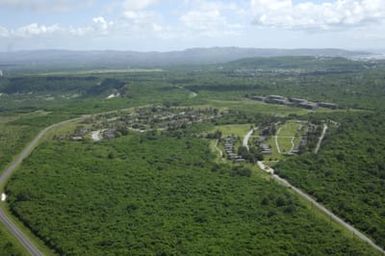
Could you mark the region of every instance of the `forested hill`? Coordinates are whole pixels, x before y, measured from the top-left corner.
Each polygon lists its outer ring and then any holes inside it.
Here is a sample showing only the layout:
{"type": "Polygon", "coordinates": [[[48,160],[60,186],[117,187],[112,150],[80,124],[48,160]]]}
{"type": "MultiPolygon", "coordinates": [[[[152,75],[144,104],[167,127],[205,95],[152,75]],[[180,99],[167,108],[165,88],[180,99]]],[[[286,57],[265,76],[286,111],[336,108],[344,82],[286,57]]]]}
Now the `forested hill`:
{"type": "Polygon", "coordinates": [[[376,62],[371,62],[357,61],[342,57],[312,56],[281,56],[277,57],[270,57],[272,58],[260,57],[246,58],[230,62],[223,66],[224,69],[229,70],[235,70],[239,72],[255,71],[296,72],[317,72],[340,73],[361,71],[375,66],[376,62]]]}
{"type": "Polygon", "coordinates": [[[364,52],[349,51],[337,49],[265,49],[247,48],[225,47],[216,47],[214,48],[197,48],[180,51],[164,52],[145,52],[123,51],[76,51],[54,50],[26,51],[0,53],[0,67],[5,70],[10,69],[46,69],[50,70],[55,69],[72,69],[95,68],[116,68],[139,67],[158,67],[167,66],[194,65],[213,64],[224,63],[248,57],[266,57],[289,56],[323,56],[352,58],[366,56],[370,56],[372,53],[364,52]]]}

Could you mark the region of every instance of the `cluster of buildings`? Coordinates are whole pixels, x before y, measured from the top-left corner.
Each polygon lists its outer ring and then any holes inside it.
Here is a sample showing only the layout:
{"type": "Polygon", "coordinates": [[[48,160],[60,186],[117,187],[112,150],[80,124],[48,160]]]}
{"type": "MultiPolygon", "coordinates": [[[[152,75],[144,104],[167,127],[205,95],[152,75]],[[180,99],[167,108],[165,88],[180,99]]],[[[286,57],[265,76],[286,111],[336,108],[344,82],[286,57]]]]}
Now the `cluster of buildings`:
{"type": "Polygon", "coordinates": [[[275,104],[294,106],[312,110],[316,109],[320,107],[328,108],[333,109],[337,109],[338,105],[333,103],[321,102],[312,102],[305,99],[299,98],[290,97],[288,98],[283,96],[277,95],[271,95],[267,96],[250,96],[249,98],[253,100],[261,101],[266,103],[275,104]]]}
{"type": "Polygon", "coordinates": [[[258,146],[261,153],[261,154],[265,155],[269,155],[272,154],[272,147],[271,149],[270,145],[266,144],[268,137],[261,134],[256,143],[257,143],[257,147],[258,146]]]}
{"type": "Polygon", "coordinates": [[[125,122],[125,124],[134,128],[138,127],[142,130],[160,129],[167,130],[173,130],[183,128],[191,124],[205,121],[217,118],[221,115],[218,110],[211,108],[200,109],[175,107],[176,108],[172,108],[163,106],[155,106],[147,108],[139,108],[129,115],[121,117],[119,120],[125,122]]]}
{"type": "Polygon", "coordinates": [[[274,135],[276,132],[276,124],[272,123],[271,124],[266,126],[262,129],[261,130],[260,135],[256,143],[259,148],[260,152],[264,155],[268,155],[272,154],[272,150],[271,146],[266,143],[266,142],[270,136],[274,135]]]}
{"type": "MultiPolygon", "coordinates": [[[[104,139],[112,139],[120,135],[119,131],[118,130],[113,128],[100,130],[94,131],[92,131],[92,129],[85,127],[79,127],[70,135],[70,139],[73,141],[83,141],[91,132],[91,136],[92,140],[97,141],[104,139]]],[[[66,138],[62,136],[58,139],[63,140],[66,138]]]]}
{"type": "Polygon", "coordinates": [[[238,163],[243,162],[245,162],[245,159],[241,158],[243,157],[239,155],[235,152],[235,144],[237,140],[237,138],[233,136],[229,136],[224,139],[225,141],[224,145],[226,154],[227,155],[227,159],[238,163]]]}
{"type": "MultiPolygon", "coordinates": [[[[85,136],[91,131],[88,128],[84,127],[77,127],[72,135],[70,136],[71,140],[76,141],[80,141],[84,140],[85,136]]],[[[63,139],[65,138],[61,138],[59,139],[63,139]]]]}
{"type": "Polygon", "coordinates": [[[138,108],[131,112],[109,113],[91,117],[84,121],[84,127],[77,128],[71,136],[71,140],[77,141],[84,140],[87,135],[91,134],[92,139],[95,141],[102,139],[111,139],[125,134],[130,131],[141,132],[160,130],[174,130],[186,127],[191,124],[210,120],[221,116],[222,114],[216,109],[211,108],[199,109],[180,107],[151,106],[153,107],[146,107],[138,108]]]}

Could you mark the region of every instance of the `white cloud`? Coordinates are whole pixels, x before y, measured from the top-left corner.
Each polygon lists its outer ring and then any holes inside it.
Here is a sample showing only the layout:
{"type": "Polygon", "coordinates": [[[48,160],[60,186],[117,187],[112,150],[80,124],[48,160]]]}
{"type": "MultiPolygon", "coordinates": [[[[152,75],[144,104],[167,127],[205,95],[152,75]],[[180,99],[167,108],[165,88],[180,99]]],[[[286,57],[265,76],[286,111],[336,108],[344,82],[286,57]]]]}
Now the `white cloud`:
{"type": "Polygon", "coordinates": [[[295,4],[292,0],[251,0],[251,7],[254,17],[254,23],[261,26],[265,26],[294,29],[334,29],[344,27],[355,27],[374,22],[381,22],[385,20],[385,0],[338,0],[319,3],[315,3],[308,1],[295,4]]]}
{"type": "Polygon", "coordinates": [[[143,10],[154,4],[158,2],[158,0],[126,0],[123,4],[125,11],[138,11],[143,10]]]}
{"type": "Polygon", "coordinates": [[[36,23],[33,23],[26,26],[21,27],[16,30],[10,33],[16,36],[23,37],[37,36],[51,34],[55,33],[61,30],[59,26],[57,25],[46,26],[44,25],[40,25],[36,23]]]}
{"type": "Polygon", "coordinates": [[[232,34],[236,34],[242,27],[237,16],[245,11],[241,7],[234,3],[228,3],[216,1],[205,1],[198,0],[194,1],[189,1],[190,5],[190,9],[179,17],[182,24],[187,29],[200,33],[200,35],[211,36],[211,37],[221,35],[232,34]]]}
{"type": "Polygon", "coordinates": [[[123,2],[123,11],[122,18],[117,20],[116,24],[119,28],[121,32],[125,34],[130,33],[139,33],[144,35],[150,32],[162,32],[164,29],[160,22],[161,19],[159,13],[148,9],[159,2],[161,0],[127,0],[123,2]]]}
{"type": "Polygon", "coordinates": [[[79,36],[105,36],[111,34],[116,28],[116,24],[112,21],[108,21],[105,17],[101,16],[97,17],[94,17],[91,24],[81,27],[69,27],[61,28],[60,31],[62,35],[79,36]]]}
{"type": "Polygon", "coordinates": [[[181,16],[180,20],[189,28],[196,30],[208,30],[214,27],[216,27],[220,24],[224,24],[225,23],[224,16],[223,18],[218,10],[210,10],[208,11],[191,11],[181,16]]]}
{"type": "Polygon", "coordinates": [[[7,28],[0,26],[0,37],[8,37],[9,36],[9,32],[7,28]]]}
{"type": "Polygon", "coordinates": [[[0,26],[0,37],[7,38],[28,38],[46,36],[102,36],[110,34],[115,28],[115,23],[107,20],[104,17],[100,16],[92,19],[92,21],[89,25],[78,27],[63,27],[56,24],[52,25],[42,25],[37,23],[33,23],[20,27],[16,29],[9,29],[0,26]]]}
{"type": "Polygon", "coordinates": [[[76,0],[0,0],[0,7],[7,8],[19,9],[23,9],[35,11],[69,11],[80,7],[89,6],[93,4],[95,0],[84,0],[80,1],[76,0]]]}
{"type": "Polygon", "coordinates": [[[143,10],[141,11],[125,11],[123,15],[123,19],[120,19],[118,25],[123,33],[139,33],[144,35],[151,32],[161,32],[165,29],[161,24],[161,17],[157,13],[152,11],[143,10]]]}
{"type": "Polygon", "coordinates": [[[92,27],[94,30],[94,32],[97,32],[104,35],[109,33],[109,30],[113,28],[114,22],[111,21],[107,21],[104,17],[99,16],[101,17],[97,17],[93,18],[93,23],[94,23],[92,27]]]}

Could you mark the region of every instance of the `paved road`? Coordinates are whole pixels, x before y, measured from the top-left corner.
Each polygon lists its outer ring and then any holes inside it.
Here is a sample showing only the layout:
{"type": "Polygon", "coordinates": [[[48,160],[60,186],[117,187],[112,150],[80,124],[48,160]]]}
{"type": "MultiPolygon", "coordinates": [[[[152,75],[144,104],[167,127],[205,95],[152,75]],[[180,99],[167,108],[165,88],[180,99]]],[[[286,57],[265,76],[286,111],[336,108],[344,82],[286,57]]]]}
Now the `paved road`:
{"type": "Polygon", "coordinates": [[[328,126],[325,124],[324,123],[322,134],[321,132],[321,136],[320,136],[315,149],[314,152],[316,154],[317,154],[320,148],[322,142],[326,134],[327,128],[328,130],[328,126]]]}
{"type": "MultiPolygon", "coordinates": [[[[80,118],[64,121],[50,126],[42,130],[23,150],[4,171],[0,174],[0,188],[3,189],[5,184],[10,177],[17,168],[22,162],[23,160],[27,158],[38,145],[40,141],[48,131],[54,128],[65,124],[71,122],[82,119],[80,118]]],[[[25,249],[33,256],[41,256],[43,255],[25,234],[13,223],[11,219],[1,207],[0,209],[0,220],[4,225],[10,232],[10,233],[14,235],[25,249]]]]}
{"type": "Polygon", "coordinates": [[[277,131],[275,136],[274,137],[275,143],[277,150],[278,153],[281,154],[281,152],[278,141],[278,134],[280,133],[281,129],[280,127],[278,130],[279,131],[277,131]]]}
{"type": "Polygon", "coordinates": [[[18,240],[27,251],[33,256],[43,256],[43,253],[37,249],[37,247],[28,239],[26,235],[22,233],[22,232],[6,215],[4,211],[0,207],[0,220],[9,231],[10,231],[12,235],[18,239],[18,240]]]}
{"type": "Polygon", "coordinates": [[[248,151],[249,149],[248,143],[250,139],[250,138],[253,133],[255,129],[251,129],[245,136],[243,140],[243,146],[247,148],[248,151]]]}
{"type": "MultiPolygon", "coordinates": [[[[367,243],[385,255],[384,249],[375,244],[371,239],[361,232],[337,216],[310,196],[301,190],[295,187],[286,180],[276,175],[274,169],[265,165],[262,161],[258,161],[257,163],[260,168],[261,169],[270,174],[272,178],[282,185],[291,189],[295,192],[300,196],[311,203],[315,207],[324,213],[333,220],[341,225],[353,234],[363,241],[367,243]]],[[[253,130],[252,130],[247,134],[251,136],[253,130]]],[[[245,145],[247,146],[248,143],[247,140],[245,145]]],[[[323,130],[326,132],[326,129],[323,130]]]]}

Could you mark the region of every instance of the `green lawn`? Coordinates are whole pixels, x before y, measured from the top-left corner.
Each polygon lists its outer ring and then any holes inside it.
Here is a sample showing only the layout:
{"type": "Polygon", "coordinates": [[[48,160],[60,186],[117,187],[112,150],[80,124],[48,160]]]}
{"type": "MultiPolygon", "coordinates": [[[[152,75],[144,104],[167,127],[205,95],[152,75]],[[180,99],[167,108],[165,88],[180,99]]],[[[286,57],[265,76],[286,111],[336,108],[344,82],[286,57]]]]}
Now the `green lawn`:
{"type": "Polygon", "coordinates": [[[273,162],[281,160],[284,156],[278,152],[278,149],[277,149],[274,136],[270,136],[266,142],[266,144],[270,146],[272,150],[272,154],[270,155],[266,155],[264,159],[268,162],[273,162]]]}
{"type": "Polygon", "coordinates": [[[292,121],[288,121],[280,126],[278,135],[277,133],[278,139],[278,144],[280,148],[282,154],[289,153],[293,147],[293,143],[295,147],[300,142],[301,132],[298,128],[303,127],[303,124],[290,120],[292,121]]]}

